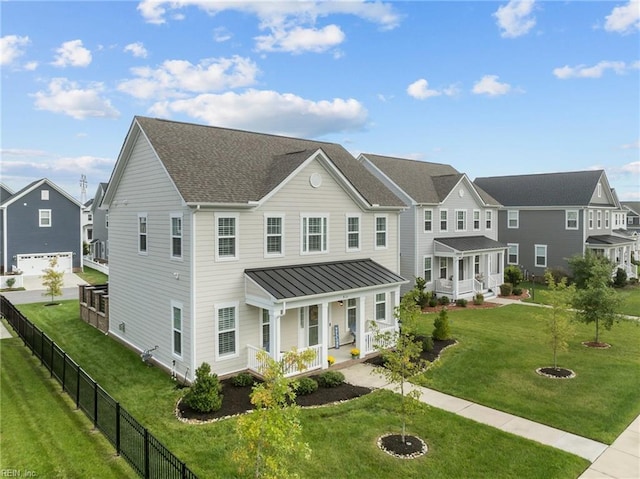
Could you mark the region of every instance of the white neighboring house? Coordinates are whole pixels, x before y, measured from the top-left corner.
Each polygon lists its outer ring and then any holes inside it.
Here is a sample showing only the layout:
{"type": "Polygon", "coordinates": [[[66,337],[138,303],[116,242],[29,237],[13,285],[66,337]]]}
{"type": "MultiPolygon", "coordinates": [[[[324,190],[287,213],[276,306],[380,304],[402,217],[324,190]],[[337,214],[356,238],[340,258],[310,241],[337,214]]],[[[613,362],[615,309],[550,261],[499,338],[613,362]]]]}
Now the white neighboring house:
{"type": "Polygon", "coordinates": [[[90,244],[93,238],[93,215],[91,210],[93,202],[93,198],[83,204],[82,211],[82,227],[83,233],[82,237],[83,243],[90,244]]]}
{"type": "Polygon", "coordinates": [[[382,329],[395,329],[394,308],[400,300],[400,286],[407,282],[399,274],[398,218],[404,204],[339,144],[321,142],[140,117],[134,117],[100,206],[109,210],[109,334],[140,352],[150,350],[156,363],[191,380],[197,367],[206,361],[219,376],[259,368],[255,354],[262,349],[277,358],[290,348],[313,348],[318,355],[310,368],[327,368],[329,354],[340,360],[339,351],[352,349],[354,341],[362,356],[374,349],[369,323],[376,320],[382,329]]]}
{"type": "MultiPolygon", "coordinates": [[[[396,158],[371,154],[361,154],[358,160],[402,199],[408,207],[401,215],[401,276],[414,281],[418,276],[427,280],[426,289],[434,292],[439,296],[447,296],[452,300],[472,298],[477,292],[489,297],[498,294],[498,286],[503,283],[503,268],[506,246],[498,241],[497,215],[500,204],[482,189],[474,185],[465,174],[459,172],[450,165],[396,158]]],[[[403,285],[403,292],[413,285],[403,285]]]]}

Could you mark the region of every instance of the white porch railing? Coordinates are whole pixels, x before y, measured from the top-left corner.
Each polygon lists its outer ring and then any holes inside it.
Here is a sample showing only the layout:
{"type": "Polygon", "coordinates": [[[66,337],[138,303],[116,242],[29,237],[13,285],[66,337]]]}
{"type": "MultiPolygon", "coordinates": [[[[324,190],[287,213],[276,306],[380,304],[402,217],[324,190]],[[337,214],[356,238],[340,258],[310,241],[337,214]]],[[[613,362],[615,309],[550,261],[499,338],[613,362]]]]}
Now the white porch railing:
{"type": "Polygon", "coordinates": [[[109,271],[108,264],[105,264],[94,261],[94,260],[87,256],[83,256],[83,265],[96,270],[103,273],[107,275],[109,274],[109,271]]]}
{"type": "MultiPolygon", "coordinates": [[[[373,331],[369,331],[365,333],[364,340],[364,354],[369,354],[375,352],[380,348],[388,349],[394,346],[394,341],[390,339],[386,340],[376,340],[376,338],[373,331]]],[[[390,327],[380,328],[379,333],[383,334],[388,332],[392,334],[395,330],[395,326],[388,326],[390,327]]]]}
{"type": "Polygon", "coordinates": [[[439,294],[447,294],[451,295],[453,292],[453,281],[445,279],[437,278],[435,284],[435,292],[439,294]]]}
{"type": "MultiPolygon", "coordinates": [[[[321,357],[322,345],[320,344],[310,347],[301,349],[298,351],[304,351],[308,349],[315,351],[315,358],[309,363],[308,363],[306,368],[300,369],[297,368],[292,365],[285,371],[285,376],[289,377],[309,371],[322,368],[321,357]]],[[[251,345],[247,345],[247,359],[248,369],[259,374],[264,370],[264,362],[259,360],[258,354],[262,349],[251,345]]],[[[282,359],[285,353],[279,353],[278,360],[282,359]]]]}

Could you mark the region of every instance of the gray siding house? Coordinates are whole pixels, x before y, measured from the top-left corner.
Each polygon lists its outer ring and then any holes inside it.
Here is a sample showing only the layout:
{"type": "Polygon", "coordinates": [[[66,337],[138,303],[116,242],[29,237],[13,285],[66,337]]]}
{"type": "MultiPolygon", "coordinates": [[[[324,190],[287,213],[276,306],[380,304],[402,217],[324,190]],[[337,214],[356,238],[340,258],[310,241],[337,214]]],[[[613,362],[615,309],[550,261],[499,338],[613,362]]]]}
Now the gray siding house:
{"type": "Polygon", "coordinates": [[[526,273],[541,277],[547,268],[558,268],[568,272],[567,259],[576,254],[582,255],[588,249],[608,257],[619,267],[624,269],[630,277],[637,277],[637,268],[631,264],[631,254],[637,247],[637,242],[627,235],[616,233],[613,220],[614,214],[620,212],[620,207],[603,170],[477,178],[474,182],[502,204],[498,222],[500,240],[508,245],[507,264],[519,265],[526,273]]]}
{"type": "Polygon", "coordinates": [[[293,348],[315,350],[316,359],[308,369],[327,368],[329,355],[337,360],[350,358],[350,349],[357,346],[362,356],[374,350],[371,320],[385,331],[397,328],[393,313],[400,300],[400,287],[407,281],[399,275],[398,221],[405,204],[341,146],[337,144],[140,117],[134,117],[101,203],[109,212],[109,334],[139,352],[149,352],[156,364],[192,381],[197,366],[207,361],[217,375],[226,375],[245,370],[259,371],[258,351],[265,350],[274,358],[293,348]]]}
{"type": "Polygon", "coordinates": [[[7,196],[10,192],[3,188],[0,206],[1,223],[0,268],[5,272],[20,270],[26,276],[41,275],[43,269],[48,268],[51,257],[58,256],[58,268],[69,273],[82,269],[82,229],[81,222],[82,204],[46,178],[31,183],[19,191],[7,196]]]}
{"type": "MultiPolygon", "coordinates": [[[[497,217],[500,204],[484,191],[472,183],[466,175],[459,172],[450,165],[410,160],[370,154],[361,154],[358,160],[403,200],[407,208],[401,215],[400,221],[401,237],[401,276],[414,281],[418,276],[426,279],[426,289],[454,300],[461,298],[468,299],[479,293],[491,297],[503,281],[503,268],[506,246],[498,241],[497,217]]],[[[409,284],[403,287],[403,292],[413,286],[409,284]]]]}
{"type": "Polygon", "coordinates": [[[109,253],[108,226],[109,217],[108,210],[101,207],[102,200],[109,184],[101,182],[98,186],[95,193],[91,207],[92,221],[92,239],[90,243],[90,251],[91,257],[95,260],[101,260],[108,261],[109,253]]]}
{"type": "Polygon", "coordinates": [[[626,210],[626,229],[630,231],[634,231],[640,234],[640,201],[622,201],[621,203],[622,207],[626,210]]]}

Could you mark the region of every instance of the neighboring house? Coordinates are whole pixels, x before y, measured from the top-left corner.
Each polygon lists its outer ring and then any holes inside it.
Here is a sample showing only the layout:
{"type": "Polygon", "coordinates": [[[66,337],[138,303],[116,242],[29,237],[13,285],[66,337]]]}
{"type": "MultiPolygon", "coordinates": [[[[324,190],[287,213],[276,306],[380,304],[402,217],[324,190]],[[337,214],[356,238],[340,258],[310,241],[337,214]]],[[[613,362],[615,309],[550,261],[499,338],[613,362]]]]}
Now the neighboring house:
{"type": "Polygon", "coordinates": [[[340,145],[336,144],[139,117],[135,117],[122,147],[101,205],[109,210],[109,334],[139,351],[152,354],[157,364],[191,380],[197,367],[206,361],[219,376],[246,370],[259,371],[257,352],[264,349],[275,358],[291,348],[313,348],[317,354],[311,369],[327,368],[329,355],[348,358],[353,342],[363,355],[374,350],[370,321],[376,320],[381,329],[395,329],[394,309],[399,303],[401,285],[406,282],[399,274],[398,218],[404,204],[340,145]]]}
{"type": "Polygon", "coordinates": [[[91,208],[92,220],[92,240],[90,243],[90,249],[91,257],[95,260],[100,260],[107,261],[109,257],[109,249],[108,230],[109,214],[108,210],[101,207],[102,200],[109,183],[100,182],[96,190],[91,208]]]}
{"type": "MultiPolygon", "coordinates": [[[[408,208],[401,215],[400,224],[401,246],[401,276],[414,281],[418,276],[426,279],[426,289],[454,300],[461,298],[469,299],[478,293],[491,295],[503,281],[503,268],[506,246],[498,241],[497,219],[499,203],[471,182],[467,176],[449,165],[395,158],[371,154],[361,154],[358,160],[404,201],[408,208]]],[[[403,292],[414,285],[410,284],[403,287],[403,292]]]]}
{"type": "Polygon", "coordinates": [[[58,256],[58,269],[71,273],[82,269],[82,239],[81,216],[82,206],[78,201],[46,178],[34,182],[10,196],[5,196],[9,191],[3,188],[0,206],[1,218],[0,235],[2,239],[0,250],[0,264],[3,271],[21,270],[25,276],[42,275],[42,270],[49,267],[51,257],[58,256]]]}
{"type": "Polygon", "coordinates": [[[631,264],[631,253],[637,246],[637,242],[625,234],[617,234],[612,223],[613,214],[622,210],[603,170],[477,178],[474,182],[504,206],[499,213],[499,238],[508,245],[507,263],[521,266],[527,273],[541,277],[547,269],[560,269],[569,272],[567,259],[577,254],[582,255],[588,249],[608,257],[619,267],[624,269],[630,277],[637,277],[636,267],[631,264]]]}
{"type": "Polygon", "coordinates": [[[621,204],[626,212],[626,229],[630,231],[634,231],[640,234],[640,201],[622,201],[621,204]]]}
{"type": "Polygon", "coordinates": [[[93,238],[93,215],[91,211],[91,206],[93,203],[93,198],[84,203],[82,210],[82,229],[83,233],[82,235],[83,245],[86,243],[88,246],[90,244],[93,238]]]}

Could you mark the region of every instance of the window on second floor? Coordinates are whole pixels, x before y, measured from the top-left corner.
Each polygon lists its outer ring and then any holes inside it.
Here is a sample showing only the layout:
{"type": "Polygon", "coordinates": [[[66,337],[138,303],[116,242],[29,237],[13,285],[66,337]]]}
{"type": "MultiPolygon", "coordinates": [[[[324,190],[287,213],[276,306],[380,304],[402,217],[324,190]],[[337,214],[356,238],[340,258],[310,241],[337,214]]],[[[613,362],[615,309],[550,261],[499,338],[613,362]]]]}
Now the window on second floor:
{"type": "Polygon", "coordinates": [[[602,227],[602,212],[603,211],[599,210],[596,212],[597,224],[597,229],[601,229],[602,227]]]}
{"type": "Polygon", "coordinates": [[[138,252],[143,254],[147,252],[147,213],[138,213],[138,252]]]}
{"type": "Polygon", "coordinates": [[[49,190],[44,189],[46,190],[41,190],[41,200],[45,201],[49,200],[49,190]]]}
{"type": "Polygon", "coordinates": [[[387,217],[385,214],[384,216],[380,215],[375,217],[375,229],[376,227],[375,236],[375,248],[378,249],[387,248],[387,217]]]}
{"type": "Polygon", "coordinates": [[[265,216],[265,256],[280,256],[284,253],[283,246],[283,224],[284,220],[282,215],[275,216],[275,215],[265,216]]]}
{"type": "Polygon", "coordinates": [[[448,211],[446,210],[440,210],[440,231],[442,232],[446,232],[448,228],[448,211]]]}
{"type": "Polygon", "coordinates": [[[487,210],[485,213],[485,220],[486,224],[485,227],[487,230],[491,230],[492,228],[492,212],[491,210],[487,210]]]}
{"type": "Polygon", "coordinates": [[[328,251],[327,243],[328,229],[328,217],[326,216],[302,216],[302,253],[324,253],[328,251]]]}
{"type": "Polygon", "coordinates": [[[40,209],[39,212],[39,227],[51,227],[52,223],[52,217],[51,210],[49,209],[40,209]]]}
{"type": "Polygon", "coordinates": [[[508,253],[507,264],[511,264],[516,265],[519,263],[519,244],[510,243],[506,246],[508,246],[508,253]]]}
{"type": "Polygon", "coordinates": [[[519,211],[517,210],[508,210],[507,213],[507,228],[511,229],[515,229],[519,228],[519,211]]]}
{"type": "Polygon", "coordinates": [[[346,219],[347,236],[346,240],[347,244],[347,251],[360,251],[360,216],[354,215],[348,215],[346,219]]]}
{"type": "Polygon", "coordinates": [[[594,225],[594,214],[593,210],[589,210],[588,215],[589,229],[593,229],[594,225]]]}
{"type": "Polygon", "coordinates": [[[424,231],[427,232],[431,232],[433,229],[433,210],[424,210],[424,231]]]}
{"type": "Polygon", "coordinates": [[[567,210],[565,213],[565,225],[566,229],[571,230],[577,230],[578,228],[578,211],[576,210],[567,210]]]}
{"type": "Polygon", "coordinates": [[[606,210],[608,211],[605,211],[605,227],[607,230],[610,226],[610,211],[606,210]]]}
{"type": "Polygon", "coordinates": [[[216,259],[221,260],[231,260],[238,259],[238,230],[238,215],[216,215],[216,228],[215,232],[216,236],[216,259]]]}
{"type": "Polygon", "coordinates": [[[171,257],[177,259],[182,258],[182,214],[171,214],[171,257]]]}
{"type": "Polygon", "coordinates": [[[456,210],[456,231],[466,231],[467,227],[466,222],[466,210],[456,210]]]}
{"type": "Polygon", "coordinates": [[[478,210],[474,210],[473,213],[473,230],[476,231],[480,230],[481,226],[480,227],[481,221],[481,212],[478,210]]]}

